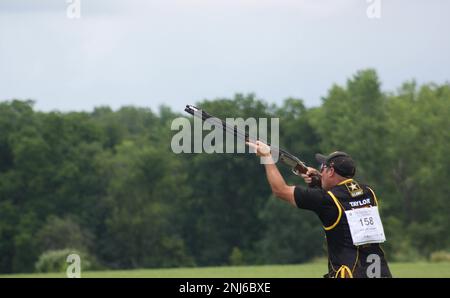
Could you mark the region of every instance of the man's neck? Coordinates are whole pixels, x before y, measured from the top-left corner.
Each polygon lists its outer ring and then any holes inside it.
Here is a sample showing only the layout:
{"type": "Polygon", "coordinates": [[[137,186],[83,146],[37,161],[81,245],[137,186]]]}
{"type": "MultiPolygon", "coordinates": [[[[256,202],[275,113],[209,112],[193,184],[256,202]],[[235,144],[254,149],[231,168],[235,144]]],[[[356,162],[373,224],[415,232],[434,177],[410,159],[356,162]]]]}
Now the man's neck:
{"type": "Polygon", "coordinates": [[[343,177],[339,176],[341,177],[336,177],[332,184],[331,185],[330,189],[338,185],[345,184],[343,183],[349,182],[353,180],[352,178],[347,178],[343,177]]]}

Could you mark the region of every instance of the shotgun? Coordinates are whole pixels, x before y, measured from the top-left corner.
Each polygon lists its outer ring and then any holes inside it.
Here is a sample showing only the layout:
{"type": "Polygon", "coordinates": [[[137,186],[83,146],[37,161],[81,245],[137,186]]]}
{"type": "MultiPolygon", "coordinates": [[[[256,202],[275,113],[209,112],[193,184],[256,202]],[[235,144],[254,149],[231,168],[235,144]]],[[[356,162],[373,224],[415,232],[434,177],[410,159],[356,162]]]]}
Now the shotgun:
{"type": "MultiPolygon", "coordinates": [[[[185,110],[188,113],[196,117],[201,117],[202,121],[212,118],[210,121],[214,122],[222,127],[224,131],[229,133],[234,134],[235,137],[240,138],[247,142],[249,139],[249,135],[244,131],[238,130],[236,126],[231,126],[224,121],[207,113],[207,112],[199,108],[192,105],[186,105],[185,110]]],[[[273,151],[278,152],[280,161],[284,164],[291,168],[292,171],[295,175],[300,176],[300,174],[306,174],[307,170],[307,165],[295,156],[283,149],[272,146],[265,141],[260,140],[270,146],[272,152],[273,151]]],[[[320,186],[320,176],[316,175],[312,176],[313,180],[309,185],[310,187],[320,186]]]]}

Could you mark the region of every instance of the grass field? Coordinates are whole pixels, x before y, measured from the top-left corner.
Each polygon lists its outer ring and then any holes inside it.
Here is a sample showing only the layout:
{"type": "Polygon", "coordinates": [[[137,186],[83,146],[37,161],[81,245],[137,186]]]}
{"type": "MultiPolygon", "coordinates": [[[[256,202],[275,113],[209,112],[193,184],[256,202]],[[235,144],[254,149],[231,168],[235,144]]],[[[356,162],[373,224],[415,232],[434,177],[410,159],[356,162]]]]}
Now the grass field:
{"type": "MultiPolygon", "coordinates": [[[[326,263],[310,263],[312,264],[292,265],[245,266],[231,267],[214,267],[192,268],[154,269],[120,270],[100,271],[82,272],[81,277],[86,278],[300,278],[305,277],[320,278],[326,271],[326,263]]],[[[415,277],[438,278],[450,278],[450,263],[391,263],[390,267],[394,277],[414,278],[415,277]]],[[[26,274],[0,275],[1,278],[15,277],[18,278],[64,278],[66,273],[57,273],[39,274],[26,274]]]]}

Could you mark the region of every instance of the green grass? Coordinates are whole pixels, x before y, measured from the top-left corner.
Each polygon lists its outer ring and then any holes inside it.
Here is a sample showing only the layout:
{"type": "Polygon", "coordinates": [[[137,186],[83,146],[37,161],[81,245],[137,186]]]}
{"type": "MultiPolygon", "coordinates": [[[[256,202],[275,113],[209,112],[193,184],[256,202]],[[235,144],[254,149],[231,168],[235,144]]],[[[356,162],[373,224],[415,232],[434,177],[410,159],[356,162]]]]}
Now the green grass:
{"type": "MultiPolygon", "coordinates": [[[[157,269],[117,270],[82,272],[82,278],[291,278],[312,277],[320,278],[326,271],[326,263],[309,263],[311,264],[293,265],[275,265],[259,266],[215,267],[189,268],[157,269]]],[[[420,262],[416,263],[391,263],[390,267],[394,277],[403,277],[450,278],[450,263],[431,263],[420,262]]],[[[24,274],[0,275],[0,277],[35,278],[41,278],[45,277],[54,278],[65,278],[65,273],[52,273],[40,274],[37,273],[33,274],[24,274]]]]}

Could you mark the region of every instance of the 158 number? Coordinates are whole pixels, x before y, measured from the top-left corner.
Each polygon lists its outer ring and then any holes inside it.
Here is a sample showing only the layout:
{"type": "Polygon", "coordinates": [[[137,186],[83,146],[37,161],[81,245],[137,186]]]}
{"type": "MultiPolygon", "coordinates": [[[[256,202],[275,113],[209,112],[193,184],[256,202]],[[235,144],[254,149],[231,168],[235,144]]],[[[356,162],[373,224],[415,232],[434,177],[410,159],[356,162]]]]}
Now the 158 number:
{"type": "Polygon", "coordinates": [[[361,226],[367,225],[366,226],[370,225],[374,225],[374,221],[372,217],[367,217],[369,218],[361,218],[360,220],[361,226]]]}

